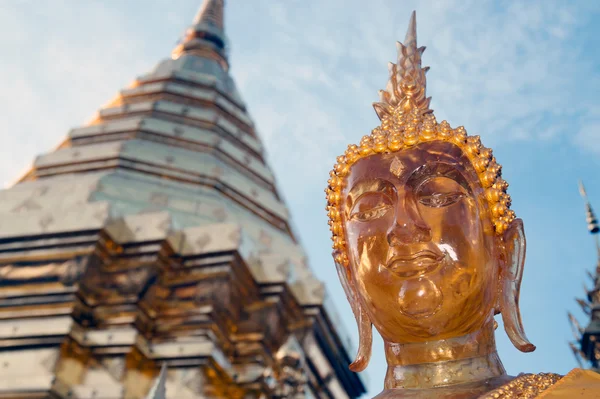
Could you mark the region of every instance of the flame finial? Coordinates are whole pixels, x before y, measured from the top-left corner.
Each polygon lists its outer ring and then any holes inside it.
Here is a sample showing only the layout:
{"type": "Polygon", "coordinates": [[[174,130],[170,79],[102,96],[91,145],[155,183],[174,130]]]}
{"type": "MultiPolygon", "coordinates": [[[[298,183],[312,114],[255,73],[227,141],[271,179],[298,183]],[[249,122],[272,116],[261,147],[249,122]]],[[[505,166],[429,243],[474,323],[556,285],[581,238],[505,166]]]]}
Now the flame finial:
{"type": "Polygon", "coordinates": [[[425,75],[429,67],[421,67],[421,57],[426,47],[417,47],[416,18],[416,12],[413,11],[405,38],[404,43],[397,42],[398,58],[396,64],[390,62],[389,67],[390,76],[385,90],[379,90],[380,102],[373,104],[376,112],[382,121],[386,115],[390,115],[397,108],[404,110],[416,109],[420,110],[423,114],[433,112],[429,108],[431,98],[426,97],[426,79],[425,75]]]}

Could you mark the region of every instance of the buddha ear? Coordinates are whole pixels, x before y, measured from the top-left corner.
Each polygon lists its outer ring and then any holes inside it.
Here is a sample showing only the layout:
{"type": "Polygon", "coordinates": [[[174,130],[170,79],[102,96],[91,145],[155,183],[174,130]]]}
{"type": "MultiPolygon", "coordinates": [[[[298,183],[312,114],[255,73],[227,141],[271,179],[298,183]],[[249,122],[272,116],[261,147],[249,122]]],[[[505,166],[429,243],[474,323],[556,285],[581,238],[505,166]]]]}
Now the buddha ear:
{"type": "Polygon", "coordinates": [[[504,243],[504,254],[505,262],[501,262],[501,279],[500,308],[505,330],[509,338],[515,347],[523,352],[531,352],[535,350],[535,346],[528,340],[525,334],[521,318],[519,306],[519,301],[520,289],[525,260],[526,242],[522,219],[515,219],[510,225],[503,235],[504,243]]]}
{"type": "Polygon", "coordinates": [[[359,342],[358,351],[354,361],[349,366],[350,370],[356,372],[363,371],[367,366],[370,360],[372,348],[372,324],[366,311],[362,306],[353,282],[350,275],[348,268],[336,262],[336,267],[340,281],[353,312],[358,326],[359,338],[359,342]]]}

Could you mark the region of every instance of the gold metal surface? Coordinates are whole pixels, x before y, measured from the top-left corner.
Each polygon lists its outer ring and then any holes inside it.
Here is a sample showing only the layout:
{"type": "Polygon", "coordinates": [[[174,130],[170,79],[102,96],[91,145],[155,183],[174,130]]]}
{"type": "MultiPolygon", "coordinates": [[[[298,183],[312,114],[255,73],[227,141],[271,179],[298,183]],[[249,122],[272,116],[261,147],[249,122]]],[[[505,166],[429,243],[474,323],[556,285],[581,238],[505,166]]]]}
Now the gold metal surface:
{"type": "Polygon", "coordinates": [[[562,378],[561,375],[550,373],[543,373],[539,374],[525,374],[518,377],[506,385],[496,389],[488,394],[482,397],[482,399],[501,399],[524,398],[534,398],[544,391],[549,388],[562,378]]]}
{"type": "Polygon", "coordinates": [[[447,122],[437,123],[426,96],[425,68],[421,67],[421,56],[425,48],[416,46],[416,20],[413,12],[405,42],[398,44],[398,63],[390,65],[390,78],[386,90],[380,92],[381,101],[373,105],[382,123],[358,145],[351,145],[343,156],[338,157],[326,189],[329,223],[333,236],[334,257],[340,279],[356,318],[359,329],[359,350],[351,370],[362,371],[370,359],[373,324],[383,338],[388,366],[383,391],[377,398],[412,397],[475,398],[494,390],[505,395],[551,386],[560,376],[531,375],[515,379],[507,375],[497,354],[494,337],[495,315],[501,313],[506,331],[514,346],[525,353],[536,349],[525,336],[518,305],[519,293],[525,257],[525,238],[522,221],[509,209],[511,200],[506,191],[508,185],[501,177],[501,168],[488,148],[483,147],[478,136],[468,136],[462,127],[452,129],[447,122]]]}

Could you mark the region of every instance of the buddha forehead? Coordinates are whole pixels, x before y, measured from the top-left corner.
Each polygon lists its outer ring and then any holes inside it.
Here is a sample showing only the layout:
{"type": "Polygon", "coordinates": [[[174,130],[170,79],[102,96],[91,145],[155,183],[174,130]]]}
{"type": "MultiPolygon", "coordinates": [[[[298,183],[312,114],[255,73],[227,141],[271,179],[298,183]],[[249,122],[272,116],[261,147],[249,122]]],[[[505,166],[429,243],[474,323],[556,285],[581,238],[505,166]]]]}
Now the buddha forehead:
{"type": "Polygon", "coordinates": [[[346,191],[350,190],[356,184],[362,181],[376,178],[396,181],[403,184],[418,170],[422,170],[427,173],[426,165],[445,164],[460,172],[472,184],[480,185],[476,173],[467,157],[459,147],[451,143],[439,141],[421,143],[421,144],[394,152],[371,155],[357,161],[351,168],[347,178],[346,191]]]}

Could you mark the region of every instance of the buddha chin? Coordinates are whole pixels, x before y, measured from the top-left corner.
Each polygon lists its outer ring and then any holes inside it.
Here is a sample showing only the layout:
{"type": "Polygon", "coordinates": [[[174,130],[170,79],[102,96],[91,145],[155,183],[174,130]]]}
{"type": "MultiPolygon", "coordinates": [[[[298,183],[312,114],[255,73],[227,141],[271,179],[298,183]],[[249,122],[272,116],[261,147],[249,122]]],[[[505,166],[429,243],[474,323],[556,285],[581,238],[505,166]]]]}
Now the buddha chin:
{"type": "Polygon", "coordinates": [[[427,277],[420,277],[406,280],[402,285],[398,298],[399,311],[406,316],[416,318],[421,318],[431,316],[441,309],[443,300],[443,295],[438,285],[433,281],[427,277]]]}

